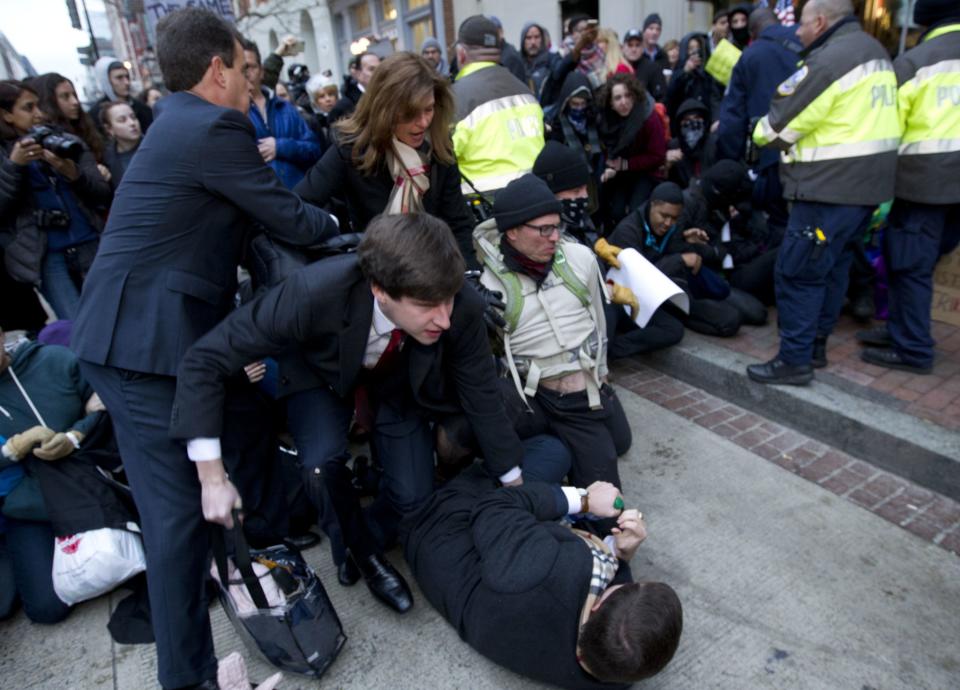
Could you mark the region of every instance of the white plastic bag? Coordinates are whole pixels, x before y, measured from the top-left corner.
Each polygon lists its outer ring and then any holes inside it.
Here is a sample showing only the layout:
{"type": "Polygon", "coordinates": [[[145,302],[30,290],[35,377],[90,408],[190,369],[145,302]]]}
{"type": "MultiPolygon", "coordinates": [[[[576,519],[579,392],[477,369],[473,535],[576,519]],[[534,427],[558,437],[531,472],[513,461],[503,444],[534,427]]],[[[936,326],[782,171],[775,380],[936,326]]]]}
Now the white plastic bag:
{"type": "Polygon", "coordinates": [[[66,605],[72,605],[98,596],[111,590],[131,577],[146,570],[145,558],[140,536],[130,531],[108,528],[101,528],[66,537],[56,537],[53,564],[53,583],[56,594],[66,605]]]}

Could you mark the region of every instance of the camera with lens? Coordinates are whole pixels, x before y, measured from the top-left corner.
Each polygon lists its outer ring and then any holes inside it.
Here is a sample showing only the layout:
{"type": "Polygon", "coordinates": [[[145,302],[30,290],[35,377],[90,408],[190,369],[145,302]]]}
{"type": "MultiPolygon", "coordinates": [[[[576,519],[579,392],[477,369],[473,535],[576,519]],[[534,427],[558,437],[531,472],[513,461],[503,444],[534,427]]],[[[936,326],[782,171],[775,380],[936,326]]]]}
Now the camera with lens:
{"type": "Polygon", "coordinates": [[[70,223],[70,218],[69,214],[62,210],[56,209],[38,209],[34,211],[34,218],[37,226],[46,229],[63,229],[69,227],[70,223]]]}
{"type": "Polygon", "coordinates": [[[44,148],[60,158],[68,159],[78,162],[84,150],[84,146],[81,139],[51,127],[43,125],[31,127],[27,135],[44,148]]]}

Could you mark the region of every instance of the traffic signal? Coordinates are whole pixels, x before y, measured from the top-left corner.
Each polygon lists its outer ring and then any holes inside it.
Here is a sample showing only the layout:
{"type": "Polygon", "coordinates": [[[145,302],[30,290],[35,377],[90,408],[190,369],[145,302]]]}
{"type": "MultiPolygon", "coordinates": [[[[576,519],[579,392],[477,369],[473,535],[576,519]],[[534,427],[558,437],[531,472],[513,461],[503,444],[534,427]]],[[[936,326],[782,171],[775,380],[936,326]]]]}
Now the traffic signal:
{"type": "Polygon", "coordinates": [[[79,47],[78,46],[77,51],[80,57],[80,64],[87,66],[93,66],[96,61],[93,44],[88,44],[87,46],[79,47]]]}

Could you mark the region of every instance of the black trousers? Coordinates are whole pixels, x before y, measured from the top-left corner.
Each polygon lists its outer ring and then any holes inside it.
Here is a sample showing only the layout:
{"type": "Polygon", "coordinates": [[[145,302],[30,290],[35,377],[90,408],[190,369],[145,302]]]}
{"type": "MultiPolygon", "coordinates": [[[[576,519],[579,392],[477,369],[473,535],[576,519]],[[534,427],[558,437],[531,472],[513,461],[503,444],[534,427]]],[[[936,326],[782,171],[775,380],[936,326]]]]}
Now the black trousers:
{"type": "Polygon", "coordinates": [[[627,357],[637,354],[659,350],[678,343],[682,340],[684,329],[683,323],[662,307],[656,310],[645,327],[640,328],[632,321],[621,305],[610,303],[604,305],[607,328],[609,360],[627,357]]]}
{"type": "Polygon", "coordinates": [[[590,410],[586,391],[563,395],[541,387],[535,396],[526,398],[529,409],[523,403],[512,379],[501,379],[508,417],[516,421],[516,431],[522,440],[540,434],[552,434],[560,438],[574,456],[569,476],[571,483],[579,487],[586,487],[595,481],[608,481],[619,487],[620,481],[616,458],[628,450],[632,442],[632,433],[622,407],[612,387],[605,383],[600,390],[602,409],[590,410]]]}
{"type": "Polygon", "coordinates": [[[775,304],[774,283],[774,273],[777,255],[777,249],[771,249],[748,262],[738,266],[727,272],[728,281],[731,286],[747,292],[757,298],[764,304],[770,306],[775,304]]]}

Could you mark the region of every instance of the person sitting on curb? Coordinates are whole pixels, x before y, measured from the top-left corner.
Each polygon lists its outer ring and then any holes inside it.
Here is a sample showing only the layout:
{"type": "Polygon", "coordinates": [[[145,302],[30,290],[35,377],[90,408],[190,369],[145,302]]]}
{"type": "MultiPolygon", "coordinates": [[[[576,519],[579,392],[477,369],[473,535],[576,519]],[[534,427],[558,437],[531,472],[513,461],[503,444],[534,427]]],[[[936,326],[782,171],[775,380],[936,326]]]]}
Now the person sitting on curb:
{"type": "Polygon", "coordinates": [[[456,630],[462,639],[487,658],[519,674],[564,688],[591,689],[622,687],[659,673],[673,657],[682,632],[682,607],[675,591],[664,582],[633,581],[629,563],[648,532],[641,512],[625,509],[618,489],[608,482],[594,482],[585,490],[530,481],[518,488],[495,488],[495,483],[473,468],[435,492],[425,504],[401,523],[401,541],[408,564],[425,597],[456,630]],[[563,516],[591,514],[617,522],[605,540],[560,521],[563,516]]]}

